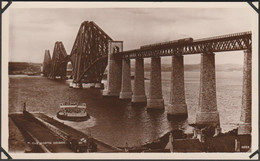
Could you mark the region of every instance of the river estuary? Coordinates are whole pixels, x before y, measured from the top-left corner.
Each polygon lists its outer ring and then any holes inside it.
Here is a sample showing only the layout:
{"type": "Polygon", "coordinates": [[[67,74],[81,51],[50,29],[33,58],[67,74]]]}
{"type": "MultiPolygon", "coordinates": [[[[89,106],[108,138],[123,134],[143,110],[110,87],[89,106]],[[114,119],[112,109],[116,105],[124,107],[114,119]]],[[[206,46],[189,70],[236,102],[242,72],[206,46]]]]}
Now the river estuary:
{"type": "MultiPolygon", "coordinates": [[[[131,107],[130,101],[123,101],[116,98],[106,98],[102,97],[102,90],[98,89],[77,89],[69,88],[68,81],[55,81],[39,76],[23,76],[17,75],[9,76],[9,113],[22,111],[23,102],[27,102],[27,111],[38,111],[43,112],[50,116],[55,118],[56,113],[59,109],[59,103],[67,101],[70,97],[71,101],[83,103],[84,101],[87,105],[87,112],[91,115],[91,119],[83,122],[78,122],[60,121],[77,129],[109,144],[117,146],[125,146],[127,141],[128,146],[137,146],[152,141],[173,129],[180,128],[189,133],[193,132],[189,124],[194,122],[196,109],[198,105],[199,89],[199,72],[185,72],[185,84],[186,102],[188,106],[188,119],[184,120],[167,120],[167,105],[164,112],[147,112],[144,107],[131,107]]],[[[234,72],[216,72],[217,82],[217,102],[222,130],[224,132],[231,130],[236,127],[239,122],[242,90],[242,71],[234,72]]],[[[163,72],[162,76],[163,94],[165,105],[169,102],[170,86],[170,72],[163,72]]],[[[149,80],[145,81],[146,91],[147,95],[149,91],[149,80]]],[[[145,77],[149,79],[149,73],[145,73],[145,77]]]]}

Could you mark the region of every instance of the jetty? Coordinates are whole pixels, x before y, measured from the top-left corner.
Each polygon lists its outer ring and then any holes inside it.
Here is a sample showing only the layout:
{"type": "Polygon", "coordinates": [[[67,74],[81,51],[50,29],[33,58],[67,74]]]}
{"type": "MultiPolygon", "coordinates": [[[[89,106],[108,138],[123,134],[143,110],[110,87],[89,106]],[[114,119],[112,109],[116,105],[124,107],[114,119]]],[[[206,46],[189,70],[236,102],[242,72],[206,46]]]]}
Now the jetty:
{"type": "Polygon", "coordinates": [[[91,137],[97,146],[97,152],[119,152],[123,150],[107,144],[86,134],[60,122],[50,117],[43,113],[31,113],[27,111],[24,111],[20,113],[13,113],[9,114],[10,118],[18,128],[24,137],[27,144],[31,147],[32,151],[28,152],[39,153],[51,153],[62,152],[73,153],[74,151],[67,146],[66,142],[69,137],[80,138],[87,138],[91,137]]]}

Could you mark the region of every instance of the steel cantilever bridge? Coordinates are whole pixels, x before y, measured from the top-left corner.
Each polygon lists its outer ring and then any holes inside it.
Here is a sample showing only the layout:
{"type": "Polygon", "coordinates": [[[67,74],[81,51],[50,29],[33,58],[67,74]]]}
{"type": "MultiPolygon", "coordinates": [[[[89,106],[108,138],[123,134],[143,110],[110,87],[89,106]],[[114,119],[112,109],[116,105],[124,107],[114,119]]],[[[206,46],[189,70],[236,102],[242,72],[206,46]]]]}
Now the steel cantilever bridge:
{"type": "Polygon", "coordinates": [[[109,41],[112,40],[106,33],[93,22],[91,20],[90,22],[86,21],[81,24],[80,28],[78,33],[70,56],[71,56],[71,60],[73,68],[73,81],[75,82],[94,83],[101,83],[102,78],[104,72],[107,65],[108,47],[109,41]]]}
{"type": "MultiPolygon", "coordinates": [[[[82,23],[80,27],[70,55],[67,55],[62,42],[56,42],[52,58],[52,60],[49,59],[49,56],[45,56],[43,64],[52,64],[43,66],[43,71],[51,71],[45,74],[52,78],[60,77],[64,77],[66,73],[67,64],[70,60],[73,68],[72,72],[73,82],[78,83],[100,83],[102,79],[105,69],[108,63],[109,41],[113,41],[98,25],[91,21],[86,21],[82,23]],[[45,68],[50,68],[51,65],[51,70],[45,68]]],[[[117,58],[125,59],[144,58],[160,56],[185,55],[192,54],[196,54],[208,52],[217,52],[241,50],[251,49],[251,32],[243,32],[239,33],[231,34],[226,35],[194,40],[191,38],[172,41],[148,45],[143,46],[139,49],[118,52],[116,55],[117,58]]]]}
{"type": "Polygon", "coordinates": [[[48,59],[48,54],[45,53],[45,58],[43,64],[48,64],[51,60],[51,67],[47,66],[48,65],[43,66],[43,72],[44,71],[50,71],[49,69],[45,69],[44,67],[51,68],[52,71],[44,75],[49,75],[50,78],[63,77],[66,73],[67,63],[70,61],[72,65],[73,69],[72,73],[73,81],[74,82],[94,83],[101,82],[105,69],[107,65],[108,47],[109,41],[113,40],[104,32],[104,31],[93,22],[86,21],[81,24],[75,41],[70,55],[66,56],[67,55],[62,42],[57,42],[55,44],[52,60],[48,59]],[[56,47],[57,43],[61,44],[61,47],[56,47]]]}
{"type": "MultiPolygon", "coordinates": [[[[68,58],[67,53],[62,42],[58,41],[57,43],[56,41],[54,48],[52,58],[50,61],[51,61],[51,69],[49,74],[49,78],[54,79],[55,79],[56,76],[58,76],[62,78],[65,78],[66,76],[67,63],[69,60],[69,56],[68,58]]],[[[48,59],[48,56],[46,56],[46,59],[48,59]]]]}

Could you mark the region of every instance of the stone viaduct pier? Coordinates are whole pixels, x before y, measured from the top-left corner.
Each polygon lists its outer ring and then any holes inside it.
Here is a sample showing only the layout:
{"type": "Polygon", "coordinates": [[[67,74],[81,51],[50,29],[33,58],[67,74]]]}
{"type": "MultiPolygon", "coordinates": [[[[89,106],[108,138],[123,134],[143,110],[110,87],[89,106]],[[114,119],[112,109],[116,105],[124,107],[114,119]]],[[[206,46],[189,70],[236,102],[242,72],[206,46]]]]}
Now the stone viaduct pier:
{"type": "Polygon", "coordinates": [[[238,131],[239,134],[251,134],[251,73],[252,67],[251,62],[252,58],[251,39],[251,32],[239,33],[195,40],[189,38],[143,46],[139,49],[123,51],[123,41],[109,41],[108,54],[108,64],[107,87],[103,92],[103,96],[116,96],[120,99],[131,99],[132,104],[146,104],[146,109],[164,109],[165,104],[169,107],[168,116],[187,116],[187,106],[185,98],[184,75],[184,68],[183,59],[185,55],[194,54],[201,54],[200,79],[199,104],[196,114],[196,126],[203,126],[212,125],[216,127],[220,125],[219,114],[217,107],[216,90],[215,61],[215,53],[220,52],[229,51],[244,50],[243,86],[242,96],[241,121],[238,131]],[[161,56],[172,56],[172,66],[170,100],[168,104],[165,103],[162,96],[161,71],[161,56]],[[144,73],[144,58],[151,58],[151,73],[149,95],[145,96],[144,73]],[[133,88],[131,87],[130,62],[131,59],[135,59],[134,84],[133,88]]]}

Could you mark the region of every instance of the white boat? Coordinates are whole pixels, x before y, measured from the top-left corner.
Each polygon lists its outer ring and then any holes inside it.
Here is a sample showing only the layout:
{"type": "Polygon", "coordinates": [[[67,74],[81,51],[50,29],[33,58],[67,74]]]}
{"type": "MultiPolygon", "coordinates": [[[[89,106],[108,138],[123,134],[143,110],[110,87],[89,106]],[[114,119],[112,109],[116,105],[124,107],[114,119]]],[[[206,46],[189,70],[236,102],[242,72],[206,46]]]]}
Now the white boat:
{"type": "Polygon", "coordinates": [[[69,103],[60,103],[59,105],[60,109],[61,110],[57,112],[57,118],[62,119],[60,120],[76,121],[76,122],[81,121],[85,121],[89,119],[90,117],[88,113],[87,112],[86,107],[86,103],[79,104],[75,103],[70,103],[70,100],[69,103]]]}

